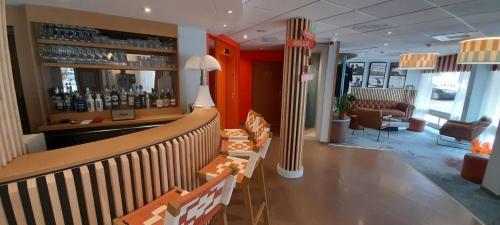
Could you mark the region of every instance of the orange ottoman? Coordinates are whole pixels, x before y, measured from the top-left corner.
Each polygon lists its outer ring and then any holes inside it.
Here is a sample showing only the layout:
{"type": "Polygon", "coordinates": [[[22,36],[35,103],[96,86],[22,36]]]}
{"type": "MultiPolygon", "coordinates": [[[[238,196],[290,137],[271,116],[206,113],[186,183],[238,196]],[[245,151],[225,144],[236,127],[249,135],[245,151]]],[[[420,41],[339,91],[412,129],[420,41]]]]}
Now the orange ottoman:
{"type": "Polygon", "coordinates": [[[489,157],[488,155],[472,153],[467,153],[464,157],[462,172],[461,173],[462,177],[468,180],[478,184],[481,184],[483,180],[486,169],[488,163],[489,157]]]}
{"type": "Polygon", "coordinates": [[[426,124],[426,121],[422,119],[412,117],[408,120],[409,124],[409,128],[408,126],[407,130],[417,132],[423,132],[425,128],[426,124]]]}

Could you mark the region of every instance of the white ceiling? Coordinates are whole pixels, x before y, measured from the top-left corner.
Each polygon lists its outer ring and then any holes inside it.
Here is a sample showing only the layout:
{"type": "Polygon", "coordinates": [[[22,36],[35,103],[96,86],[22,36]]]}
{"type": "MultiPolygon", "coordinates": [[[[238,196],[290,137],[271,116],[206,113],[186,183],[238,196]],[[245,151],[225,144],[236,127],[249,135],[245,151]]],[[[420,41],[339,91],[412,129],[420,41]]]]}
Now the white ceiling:
{"type": "Polygon", "coordinates": [[[457,42],[440,42],[432,38],[433,35],[469,32],[475,32],[487,36],[500,36],[500,0],[149,0],[145,1],[127,0],[6,0],[7,4],[36,4],[68,8],[179,24],[206,28],[212,34],[226,34],[241,44],[242,50],[282,48],[285,41],[285,19],[296,17],[304,17],[312,19],[316,28],[318,41],[324,43],[339,39],[341,43],[341,51],[356,53],[365,58],[393,58],[404,52],[417,51],[430,51],[446,54],[453,53],[457,48],[457,42]],[[147,5],[153,11],[147,14],[142,10],[147,5]],[[228,14],[226,10],[232,10],[233,14],[228,14]]]}
{"type": "MultiPolygon", "coordinates": [[[[30,4],[51,6],[114,15],[156,21],[185,25],[210,29],[214,32],[221,32],[224,24],[230,27],[236,24],[242,17],[242,0],[140,0],[142,1],[134,0],[6,0],[6,4],[30,4]],[[144,8],[149,6],[151,13],[145,13],[144,8]],[[231,14],[227,13],[231,9],[231,14]]],[[[258,21],[245,21],[248,22],[260,22],[258,21]]]]}
{"type": "Polygon", "coordinates": [[[500,0],[494,0],[243,0],[243,21],[233,26],[225,28],[222,32],[240,43],[242,48],[248,50],[282,48],[285,37],[285,19],[299,16],[312,19],[317,30],[317,36],[318,42],[328,42],[332,40],[340,40],[342,52],[353,52],[364,58],[397,58],[401,53],[413,51],[430,51],[445,54],[453,53],[458,49],[457,41],[447,42],[441,42],[432,38],[433,35],[469,32],[477,32],[482,35],[489,36],[500,36],[500,0]]]}

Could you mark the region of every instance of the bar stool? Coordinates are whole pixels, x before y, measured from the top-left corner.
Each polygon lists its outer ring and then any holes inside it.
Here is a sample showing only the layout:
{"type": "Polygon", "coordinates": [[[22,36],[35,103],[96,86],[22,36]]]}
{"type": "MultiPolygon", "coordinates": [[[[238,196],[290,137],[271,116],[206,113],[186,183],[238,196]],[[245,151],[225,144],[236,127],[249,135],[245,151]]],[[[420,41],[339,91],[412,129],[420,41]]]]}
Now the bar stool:
{"type": "Polygon", "coordinates": [[[248,214],[247,216],[249,224],[254,225],[258,224],[262,216],[264,220],[264,224],[269,225],[269,217],[267,195],[263,166],[263,160],[267,153],[272,138],[272,134],[269,130],[271,126],[262,118],[259,123],[259,126],[253,140],[223,140],[221,147],[221,155],[204,168],[198,171],[202,178],[211,179],[217,174],[220,169],[230,165],[235,165],[240,171],[236,180],[236,186],[238,190],[243,192],[244,196],[244,204],[248,214]],[[257,182],[259,180],[258,186],[262,196],[262,201],[260,202],[258,210],[254,214],[251,191],[251,182],[253,179],[253,172],[257,169],[259,170],[257,182]]]}
{"type": "Polygon", "coordinates": [[[226,208],[230,201],[238,173],[238,169],[231,165],[222,169],[215,177],[196,189],[190,192],[175,188],[144,206],[122,217],[113,220],[113,225],[176,225],[185,224],[204,225],[213,220],[214,216],[218,216],[224,225],[227,225],[227,221],[226,208]]]}
{"type": "Polygon", "coordinates": [[[245,125],[243,129],[227,129],[221,130],[220,134],[222,139],[231,140],[247,140],[251,139],[251,136],[256,132],[261,116],[253,110],[249,110],[245,123],[245,125]]]}

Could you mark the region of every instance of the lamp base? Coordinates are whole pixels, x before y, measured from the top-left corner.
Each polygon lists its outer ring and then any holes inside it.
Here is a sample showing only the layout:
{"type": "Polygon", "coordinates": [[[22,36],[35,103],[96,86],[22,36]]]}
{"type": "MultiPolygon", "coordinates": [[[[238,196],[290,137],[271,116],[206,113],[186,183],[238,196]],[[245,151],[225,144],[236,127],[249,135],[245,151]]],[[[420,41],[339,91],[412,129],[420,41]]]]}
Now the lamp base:
{"type": "Polygon", "coordinates": [[[200,85],[199,89],[198,90],[198,94],[195,103],[192,105],[195,107],[214,107],[215,105],[211,97],[208,85],[200,85]]]}

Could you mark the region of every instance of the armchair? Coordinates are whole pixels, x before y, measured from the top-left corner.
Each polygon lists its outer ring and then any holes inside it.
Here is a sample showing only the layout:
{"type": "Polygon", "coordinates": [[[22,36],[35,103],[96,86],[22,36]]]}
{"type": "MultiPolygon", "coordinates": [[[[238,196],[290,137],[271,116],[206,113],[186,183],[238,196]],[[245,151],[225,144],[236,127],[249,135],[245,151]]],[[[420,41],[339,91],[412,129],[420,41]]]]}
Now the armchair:
{"type": "MultiPolygon", "coordinates": [[[[379,141],[381,130],[382,130],[389,127],[391,122],[383,120],[388,116],[384,117],[382,112],[381,110],[363,109],[358,109],[357,113],[358,121],[359,125],[360,125],[365,128],[369,128],[376,129],[380,132],[378,132],[377,142],[379,141]]],[[[388,137],[389,135],[389,129],[387,129],[388,133],[388,137]]]]}
{"type": "Polygon", "coordinates": [[[471,141],[477,138],[481,133],[485,131],[492,121],[486,117],[482,117],[480,120],[472,122],[467,122],[452,120],[448,120],[441,128],[439,132],[440,135],[438,137],[437,143],[438,145],[441,138],[441,136],[446,136],[454,138],[460,141],[471,141]]]}

